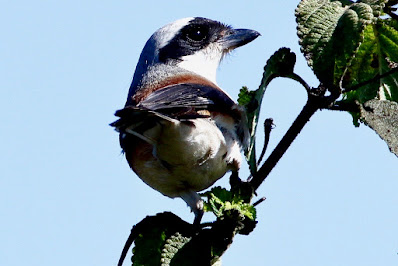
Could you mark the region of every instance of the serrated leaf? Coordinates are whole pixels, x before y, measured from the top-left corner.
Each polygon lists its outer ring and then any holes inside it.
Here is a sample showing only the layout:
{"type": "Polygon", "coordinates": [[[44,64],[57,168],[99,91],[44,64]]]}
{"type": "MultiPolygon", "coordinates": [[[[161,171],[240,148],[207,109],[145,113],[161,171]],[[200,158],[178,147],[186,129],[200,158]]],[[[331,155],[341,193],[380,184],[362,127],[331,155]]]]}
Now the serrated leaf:
{"type": "Polygon", "coordinates": [[[354,57],[355,52],[358,48],[363,38],[363,32],[366,26],[373,22],[374,14],[371,5],[364,3],[353,3],[349,5],[343,5],[342,1],[320,0],[302,0],[296,9],[297,29],[300,45],[309,65],[322,83],[329,87],[339,86],[344,73],[354,57]]]}
{"type": "MultiPolygon", "coordinates": [[[[376,24],[368,26],[365,31],[365,37],[354,59],[344,80],[344,87],[349,88],[373,79],[375,77],[387,73],[398,66],[398,23],[390,19],[378,21],[376,24]]],[[[357,101],[361,103],[374,99],[398,101],[398,71],[389,75],[373,81],[345,94],[345,100],[349,102],[357,101]]]]}
{"type": "MultiPolygon", "coordinates": [[[[359,125],[359,118],[376,131],[387,143],[393,152],[392,143],[396,132],[392,125],[385,122],[387,118],[383,119],[379,116],[369,112],[364,112],[365,104],[374,104],[376,100],[380,107],[385,101],[398,102],[398,48],[398,22],[394,19],[381,16],[385,6],[390,1],[384,0],[362,0],[355,3],[327,0],[302,0],[296,11],[298,26],[298,34],[303,51],[308,63],[313,69],[319,80],[328,87],[333,88],[340,87],[344,93],[342,104],[348,106],[359,104],[361,108],[360,114],[352,112],[355,126],[359,125]],[[395,132],[393,135],[385,132],[395,132]]],[[[386,113],[388,108],[394,108],[392,103],[382,110],[386,113]]]]}
{"type": "Polygon", "coordinates": [[[206,234],[202,231],[193,239],[193,229],[192,225],[184,221],[172,213],[167,212],[160,213],[155,216],[148,216],[133,227],[130,237],[133,237],[134,244],[132,260],[133,266],[161,265],[180,266],[192,266],[207,265],[213,259],[210,255],[209,252],[205,254],[207,246],[203,247],[203,242],[208,242],[207,236],[202,237],[198,237],[199,234],[206,234]]]}
{"type": "Polygon", "coordinates": [[[173,259],[176,255],[184,246],[186,244],[193,238],[191,237],[187,237],[182,235],[178,232],[176,232],[176,233],[168,238],[161,253],[161,266],[170,266],[173,259]]]}
{"type": "Polygon", "coordinates": [[[387,144],[391,152],[398,156],[398,103],[390,101],[371,100],[360,105],[360,109],[361,119],[377,133],[387,144]]]}
{"type": "Polygon", "coordinates": [[[240,91],[238,95],[238,104],[242,106],[247,106],[251,101],[254,95],[252,95],[253,91],[249,91],[249,89],[245,86],[243,86],[240,91]]]}
{"type": "MultiPolygon", "coordinates": [[[[132,240],[135,244],[133,251],[134,254],[132,258],[133,266],[161,265],[166,266],[188,266],[219,265],[220,257],[228,248],[232,242],[233,238],[237,233],[248,234],[254,229],[256,222],[245,217],[233,208],[229,215],[225,215],[213,222],[210,228],[204,228],[200,229],[184,221],[177,216],[169,212],[160,213],[153,216],[148,216],[134,226],[126,243],[127,244],[132,240]]],[[[124,256],[122,256],[119,265],[123,262],[124,256]]],[[[219,193],[224,193],[222,190],[218,189],[219,193]]]]}
{"type": "Polygon", "coordinates": [[[374,17],[378,17],[381,16],[383,13],[383,9],[388,1],[390,0],[361,0],[356,2],[364,3],[368,5],[372,8],[374,17]]]}
{"type": "Polygon", "coordinates": [[[250,142],[249,146],[245,152],[246,158],[248,162],[251,173],[253,174],[257,172],[257,164],[255,152],[255,135],[259,117],[259,113],[261,108],[262,99],[264,95],[266,88],[273,78],[280,77],[289,77],[293,75],[294,66],[296,61],[296,55],[287,48],[281,48],[269,58],[264,69],[263,77],[259,88],[255,91],[250,91],[244,86],[240,91],[238,101],[239,104],[245,107],[248,120],[248,124],[250,135],[250,142]]]}
{"type": "Polygon", "coordinates": [[[223,188],[219,187],[214,187],[209,191],[203,194],[208,197],[208,201],[204,205],[204,210],[213,212],[218,218],[225,214],[226,211],[232,210],[236,210],[243,216],[247,217],[252,220],[256,220],[256,211],[254,207],[250,204],[244,202],[244,200],[235,195],[231,192],[223,188]]]}

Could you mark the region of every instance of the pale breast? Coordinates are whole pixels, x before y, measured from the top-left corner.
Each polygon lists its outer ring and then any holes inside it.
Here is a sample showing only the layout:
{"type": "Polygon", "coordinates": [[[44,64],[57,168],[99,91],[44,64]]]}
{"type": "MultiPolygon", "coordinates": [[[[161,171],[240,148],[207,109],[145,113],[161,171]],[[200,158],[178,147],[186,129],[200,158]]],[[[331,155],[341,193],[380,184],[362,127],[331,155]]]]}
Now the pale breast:
{"type": "Polygon", "coordinates": [[[200,191],[206,189],[225,174],[229,170],[236,168],[236,161],[241,159],[238,153],[239,158],[230,158],[237,155],[235,149],[236,147],[239,151],[239,145],[233,145],[233,140],[231,136],[223,133],[211,118],[202,118],[186,122],[181,122],[177,124],[165,123],[155,146],[144,144],[138,145],[134,152],[126,155],[132,168],[143,181],[153,188],[170,197],[178,197],[187,190],[200,191]]]}

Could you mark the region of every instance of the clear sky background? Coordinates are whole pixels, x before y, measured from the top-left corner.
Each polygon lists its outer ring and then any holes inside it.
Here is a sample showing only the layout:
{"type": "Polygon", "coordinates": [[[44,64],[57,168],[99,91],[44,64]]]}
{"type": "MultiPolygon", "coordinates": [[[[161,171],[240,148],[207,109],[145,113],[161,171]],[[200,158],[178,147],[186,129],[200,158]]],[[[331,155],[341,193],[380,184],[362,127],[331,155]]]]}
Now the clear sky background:
{"type": "MultiPolygon", "coordinates": [[[[299,50],[294,13],[297,1],[191,1],[2,1],[0,12],[1,37],[0,46],[1,135],[0,172],[0,266],[26,265],[37,266],[115,265],[132,226],[148,215],[170,210],[191,223],[194,217],[181,199],[168,199],[147,186],[131,172],[120,151],[117,134],[108,124],[115,120],[114,111],[123,107],[138,57],[146,41],[155,30],[167,23],[183,17],[202,16],[228,23],[235,27],[255,29],[263,35],[252,43],[238,49],[222,62],[218,75],[218,83],[236,99],[240,86],[245,85],[254,90],[258,87],[266,61],[280,46],[290,47],[297,55],[296,72],[314,87],[318,83],[299,50]]],[[[370,129],[365,126],[354,128],[349,114],[323,110],[315,115],[259,190],[258,195],[268,199],[258,207],[258,226],[250,236],[238,236],[223,258],[223,265],[294,265],[298,266],[333,265],[398,265],[398,159],[388,151],[386,144],[370,129]]],[[[261,121],[271,116],[277,126],[272,132],[269,151],[275,146],[306,101],[306,91],[293,81],[279,79],[272,82],[265,95],[261,121]]],[[[228,186],[228,177],[224,177],[217,185],[228,186]]],[[[248,171],[245,166],[240,176],[247,177],[248,171]]],[[[206,214],[204,220],[214,219],[213,214],[206,214]]],[[[124,265],[129,265],[128,257],[124,265]]]]}

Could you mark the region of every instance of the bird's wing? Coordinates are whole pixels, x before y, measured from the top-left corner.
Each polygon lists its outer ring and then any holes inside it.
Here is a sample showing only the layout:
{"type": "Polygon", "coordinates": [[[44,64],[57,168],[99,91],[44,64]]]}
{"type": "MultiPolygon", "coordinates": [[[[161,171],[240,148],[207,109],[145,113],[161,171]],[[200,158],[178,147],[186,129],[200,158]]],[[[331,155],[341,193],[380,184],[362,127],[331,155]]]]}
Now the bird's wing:
{"type": "Polygon", "coordinates": [[[233,116],[233,108],[236,104],[229,96],[219,89],[210,86],[195,84],[188,84],[182,84],[172,85],[156,91],[152,93],[145,99],[135,106],[127,106],[123,109],[119,110],[114,114],[121,118],[111,124],[117,131],[142,136],[145,131],[153,127],[161,121],[168,123],[177,123],[179,122],[190,123],[188,119],[204,117],[209,117],[210,113],[206,111],[225,112],[230,112],[233,116]]]}
{"type": "Polygon", "coordinates": [[[176,118],[180,117],[181,110],[200,110],[204,109],[212,111],[228,111],[236,104],[229,96],[219,89],[210,86],[185,83],[187,84],[180,84],[172,85],[156,91],[151,94],[136,106],[139,107],[159,112],[164,114],[173,116],[176,118]]]}

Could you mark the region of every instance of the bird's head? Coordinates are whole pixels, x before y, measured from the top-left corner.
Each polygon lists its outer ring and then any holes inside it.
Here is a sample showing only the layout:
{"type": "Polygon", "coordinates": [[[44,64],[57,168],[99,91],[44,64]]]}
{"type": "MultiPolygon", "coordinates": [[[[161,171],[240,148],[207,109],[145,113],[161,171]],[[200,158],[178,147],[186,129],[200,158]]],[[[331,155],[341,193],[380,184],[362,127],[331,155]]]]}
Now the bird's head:
{"type": "Polygon", "coordinates": [[[224,55],[234,49],[250,42],[260,35],[257,31],[246,29],[235,29],[229,26],[216,21],[200,17],[184,18],[171,23],[159,29],[150,37],[142,51],[135,73],[131,89],[140,85],[141,81],[150,68],[165,66],[170,71],[170,66],[197,74],[216,84],[216,72],[219,64],[224,55]]]}

